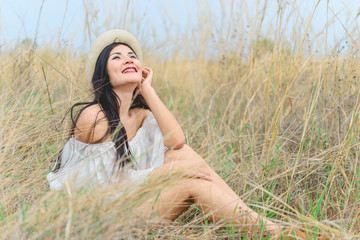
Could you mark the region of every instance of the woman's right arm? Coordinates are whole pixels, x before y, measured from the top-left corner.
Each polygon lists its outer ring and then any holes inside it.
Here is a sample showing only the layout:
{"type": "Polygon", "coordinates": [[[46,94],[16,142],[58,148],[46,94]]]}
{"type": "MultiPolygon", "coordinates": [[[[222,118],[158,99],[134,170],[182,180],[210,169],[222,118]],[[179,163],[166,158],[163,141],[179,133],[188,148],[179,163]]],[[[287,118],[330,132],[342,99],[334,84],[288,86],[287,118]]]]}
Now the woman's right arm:
{"type": "MultiPolygon", "coordinates": [[[[108,123],[107,119],[105,115],[98,104],[96,104],[88,107],[83,110],[78,119],[76,123],[75,130],[74,128],[75,139],[82,142],[90,144],[93,143],[97,143],[106,133],[108,129],[108,123]]],[[[104,141],[109,141],[111,140],[110,136],[104,141]]]]}

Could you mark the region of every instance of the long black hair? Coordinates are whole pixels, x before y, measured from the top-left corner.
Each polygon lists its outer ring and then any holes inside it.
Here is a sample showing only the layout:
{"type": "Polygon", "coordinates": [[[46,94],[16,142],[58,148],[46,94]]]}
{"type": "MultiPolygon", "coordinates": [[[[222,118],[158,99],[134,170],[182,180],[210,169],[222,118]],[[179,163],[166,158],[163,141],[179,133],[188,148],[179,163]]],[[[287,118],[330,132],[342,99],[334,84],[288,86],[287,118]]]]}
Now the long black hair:
{"type": "MultiPolygon", "coordinates": [[[[135,53],[129,45],[122,43],[112,43],[103,49],[97,60],[92,79],[93,93],[94,97],[91,102],[80,102],[75,104],[69,109],[72,125],[70,129],[68,138],[70,138],[74,135],[77,121],[82,112],[88,107],[97,104],[101,107],[101,110],[105,116],[109,126],[103,137],[94,143],[100,143],[112,135],[117,154],[116,155],[115,163],[120,169],[130,162],[132,154],[129,147],[127,135],[124,126],[122,126],[119,115],[120,106],[121,102],[119,98],[113,90],[110,82],[107,70],[107,63],[111,50],[119,45],[125,45],[131,49],[135,53]],[[74,108],[79,106],[83,106],[80,110],[74,113],[74,108]]],[[[150,109],[144,98],[140,95],[136,95],[134,90],[133,96],[134,98],[129,109],[136,108],[150,109]]],[[[55,172],[60,168],[62,151],[61,149],[56,161],[57,163],[54,170],[55,172]]],[[[94,122],[93,127],[94,128],[98,122],[94,122]]]]}

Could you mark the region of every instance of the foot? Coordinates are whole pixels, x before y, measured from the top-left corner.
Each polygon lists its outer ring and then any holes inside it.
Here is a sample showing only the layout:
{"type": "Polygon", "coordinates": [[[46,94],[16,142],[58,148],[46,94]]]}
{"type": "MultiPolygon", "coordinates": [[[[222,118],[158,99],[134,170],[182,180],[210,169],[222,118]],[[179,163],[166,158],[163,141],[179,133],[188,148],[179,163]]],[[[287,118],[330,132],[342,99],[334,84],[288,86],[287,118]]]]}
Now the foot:
{"type": "MultiPolygon", "coordinates": [[[[306,233],[301,230],[296,230],[298,231],[292,230],[286,232],[280,236],[276,236],[275,240],[276,239],[283,240],[308,240],[313,239],[312,236],[308,236],[306,233]]],[[[327,236],[326,235],[316,238],[318,240],[328,240],[332,239],[327,236]]]]}

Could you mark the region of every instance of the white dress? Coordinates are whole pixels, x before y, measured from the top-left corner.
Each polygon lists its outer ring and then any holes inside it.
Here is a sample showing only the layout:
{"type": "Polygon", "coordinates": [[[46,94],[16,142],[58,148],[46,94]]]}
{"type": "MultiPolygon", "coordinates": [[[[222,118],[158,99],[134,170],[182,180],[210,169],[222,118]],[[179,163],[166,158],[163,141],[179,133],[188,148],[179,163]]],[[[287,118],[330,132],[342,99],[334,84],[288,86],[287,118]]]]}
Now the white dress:
{"type": "MultiPolygon", "coordinates": [[[[57,172],[50,172],[47,176],[51,190],[60,190],[67,181],[73,188],[79,188],[87,186],[96,186],[119,180],[118,175],[113,173],[117,171],[114,167],[116,156],[116,151],[114,142],[105,142],[98,144],[88,144],[78,141],[72,136],[65,145],[61,157],[61,166],[57,172]]],[[[138,185],[145,182],[152,169],[163,165],[164,161],[164,154],[168,149],[164,144],[163,136],[153,114],[144,120],[142,126],[139,128],[134,137],[129,143],[130,149],[134,160],[126,165],[121,171],[121,178],[125,178],[131,186],[138,185]]]]}

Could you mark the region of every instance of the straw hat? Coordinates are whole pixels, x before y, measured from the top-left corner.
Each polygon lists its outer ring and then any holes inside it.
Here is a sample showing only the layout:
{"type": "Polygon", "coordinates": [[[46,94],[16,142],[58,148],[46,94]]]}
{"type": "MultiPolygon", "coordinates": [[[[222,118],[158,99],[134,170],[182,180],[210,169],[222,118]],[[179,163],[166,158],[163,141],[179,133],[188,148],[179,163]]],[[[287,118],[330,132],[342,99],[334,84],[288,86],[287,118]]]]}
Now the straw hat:
{"type": "Polygon", "coordinates": [[[137,39],[127,31],[118,29],[114,29],[106,32],[99,36],[95,41],[91,47],[88,54],[86,62],[85,71],[85,80],[90,83],[94,72],[97,59],[100,54],[105,47],[111,44],[116,42],[120,43],[124,43],[130,46],[134,51],[138,59],[142,62],[142,51],[139,43],[137,39]]]}

